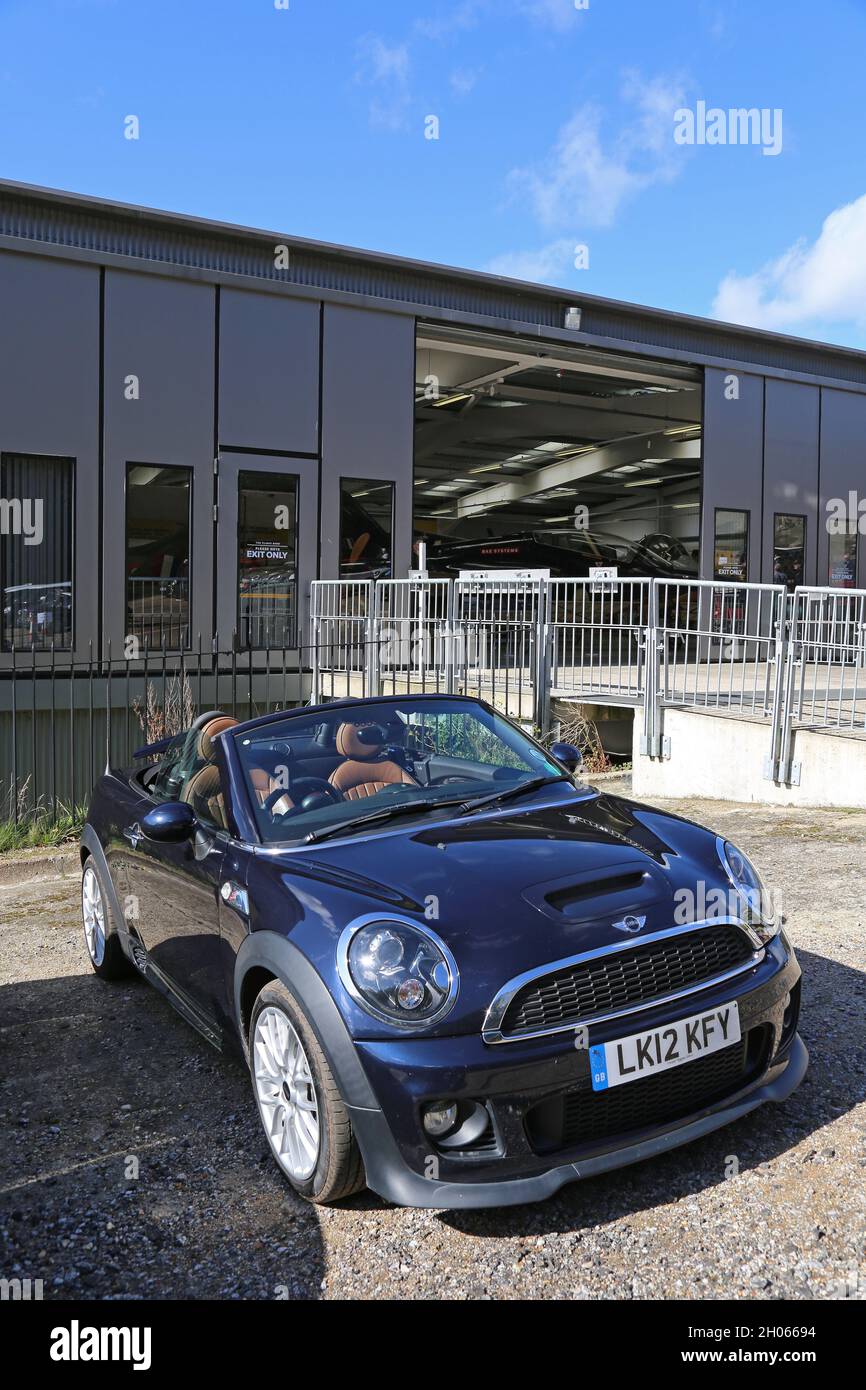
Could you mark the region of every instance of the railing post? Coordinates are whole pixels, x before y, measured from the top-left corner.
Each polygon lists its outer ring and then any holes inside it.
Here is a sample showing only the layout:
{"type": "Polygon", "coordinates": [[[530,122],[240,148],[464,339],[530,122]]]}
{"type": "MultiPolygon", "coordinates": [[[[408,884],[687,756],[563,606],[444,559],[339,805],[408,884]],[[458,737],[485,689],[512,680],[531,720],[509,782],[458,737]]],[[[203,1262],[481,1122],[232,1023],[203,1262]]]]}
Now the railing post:
{"type": "Polygon", "coordinates": [[[321,703],[321,659],[320,648],[322,628],[320,610],[322,592],[318,581],[313,580],[310,586],[310,603],[309,607],[310,621],[309,629],[310,645],[311,686],[310,703],[314,705],[321,703]]]}
{"type": "Polygon", "coordinates": [[[376,610],[377,597],[375,580],[369,580],[367,586],[367,596],[365,630],[366,657],[365,664],[365,682],[364,695],[369,698],[381,694],[379,651],[379,620],[376,610]]]}
{"type": "Polygon", "coordinates": [[[787,595],[783,595],[779,603],[775,625],[775,667],[770,717],[771,723],[770,752],[764,763],[764,779],[776,782],[781,780],[783,749],[786,742],[786,733],[790,720],[790,702],[788,696],[788,671],[792,648],[791,635],[792,620],[789,614],[787,595]]]}
{"type": "Polygon", "coordinates": [[[444,634],[444,681],[446,694],[456,694],[455,679],[457,633],[455,622],[455,581],[450,578],[447,582],[446,615],[444,634]]]}
{"type": "Polygon", "coordinates": [[[778,724],[778,763],[773,767],[775,781],[790,785],[799,785],[801,771],[799,763],[794,762],[792,756],[793,722],[793,695],[795,671],[798,662],[801,658],[803,645],[797,633],[799,595],[796,589],[790,611],[791,616],[785,620],[786,636],[783,643],[785,651],[783,666],[783,680],[779,683],[782,691],[778,715],[773,711],[778,724]]]}
{"type": "Polygon", "coordinates": [[[549,608],[549,586],[543,578],[539,583],[535,629],[536,648],[534,666],[534,677],[533,722],[542,737],[549,733],[551,702],[550,698],[551,678],[551,628],[549,608]]]}
{"type": "Polygon", "coordinates": [[[659,689],[659,664],[661,659],[658,630],[658,579],[652,579],[649,586],[647,624],[644,635],[645,682],[644,689],[643,734],[640,743],[640,752],[642,756],[659,757],[663,752],[660,730],[659,689]]]}

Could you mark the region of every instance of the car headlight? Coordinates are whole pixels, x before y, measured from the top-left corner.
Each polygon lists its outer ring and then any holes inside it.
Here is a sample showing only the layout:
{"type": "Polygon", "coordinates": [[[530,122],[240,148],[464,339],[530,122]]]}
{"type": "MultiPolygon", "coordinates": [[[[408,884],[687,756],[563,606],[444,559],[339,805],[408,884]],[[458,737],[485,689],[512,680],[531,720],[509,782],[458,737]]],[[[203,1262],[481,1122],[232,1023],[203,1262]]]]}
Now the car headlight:
{"type": "Polygon", "coordinates": [[[343,933],[338,946],[338,967],[343,984],[355,1000],[374,1017],[400,1028],[424,1027],[439,1021],[449,1012],[456,999],[459,979],[456,964],[446,946],[428,930],[406,920],[381,918],[352,923],[343,933]]]}
{"type": "Polygon", "coordinates": [[[739,915],[764,944],[778,933],[780,926],[772,901],[759,875],[747,857],[729,841],[717,836],[716,847],[722,866],[742,905],[739,915]]]}

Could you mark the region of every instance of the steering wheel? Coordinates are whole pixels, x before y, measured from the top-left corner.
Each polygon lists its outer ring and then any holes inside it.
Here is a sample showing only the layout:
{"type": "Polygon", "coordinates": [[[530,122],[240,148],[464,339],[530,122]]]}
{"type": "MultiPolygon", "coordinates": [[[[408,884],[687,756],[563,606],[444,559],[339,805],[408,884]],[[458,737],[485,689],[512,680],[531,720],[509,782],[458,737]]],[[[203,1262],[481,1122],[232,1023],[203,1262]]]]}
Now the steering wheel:
{"type": "Polygon", "coordinates": [[[277,787],[268,795],[263,803],[263,809],[272,814],[274,805],[285,796],[289,796],[295,804],[284,815],[292,815],[301,810],[316,809],[305,805],[307,798],[313,796],[325,796],[329,803],[340,803],[343,799],[339,791],[323,778],[304,777],[293,780],[291,787],[277,787]]]}
{"type": "Polygon", "coordinates": [[[427,785],[432,786],[440,786],[455,783],[464,783],[473,779],[457,774],[445,774],[431,779],[427,785]]]}

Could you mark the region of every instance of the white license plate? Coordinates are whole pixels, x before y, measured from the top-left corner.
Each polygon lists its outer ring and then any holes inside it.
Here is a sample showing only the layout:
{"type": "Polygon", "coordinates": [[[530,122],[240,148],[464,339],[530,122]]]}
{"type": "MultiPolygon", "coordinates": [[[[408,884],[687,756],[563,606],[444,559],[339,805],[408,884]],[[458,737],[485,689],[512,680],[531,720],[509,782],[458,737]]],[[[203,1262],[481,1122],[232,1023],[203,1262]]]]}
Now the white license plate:
{"type": "Polygon", "coordinates": [[[727,1047],[739,1041],[741,1036],[737,1002],[733,1001],[720,1007],[650,1030],[589,1048],[593,1091],[600,1091],[670,1069],[727,1047]]]}

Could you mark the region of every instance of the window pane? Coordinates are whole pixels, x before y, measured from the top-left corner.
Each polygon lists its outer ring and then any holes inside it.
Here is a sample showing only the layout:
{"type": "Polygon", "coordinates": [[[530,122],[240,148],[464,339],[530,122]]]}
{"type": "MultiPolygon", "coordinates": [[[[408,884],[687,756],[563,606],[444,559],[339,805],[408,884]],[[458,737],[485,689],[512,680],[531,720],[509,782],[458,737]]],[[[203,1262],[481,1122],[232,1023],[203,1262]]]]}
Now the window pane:
{"type": "Polygon", "coordinates": [[[748,533],[749,513],[743,510],[717,509],[715,513],[714,579],[744,582],[748,581],[748,533]]]}
{"type": "Polygon", "coordinates": [[[840,533],[831,533],[829,537],[829,586],[837,588],[856,588],[857,550],[857,524],[853,521],[846,522],[847,531],[840,533]]]}
{"type": "Polygon", "coordinates": [[[286,648],[296,646],[297,609],[297,476],[244,471],[239,474],[238,513],[238,562],[239,596],[238,624],[241,646],[255,649],[286,648]]]}
{"type": "Polygon", "coordinates": [[[74,460],[9,454],[2,455],[0,531],[2,538],[3,650],[72,649],[73,592],[72,525],[74,498],[74,460]]]}
{"type": "Polygon", "coordinates": [[[173,649],[189,646],[190,471],[180,467],[163,467],[136,464],[128,466],[126,520],[127,634],[137,638],[142,648],[173,649]]]}
{"type": "Polygon", "coordinates": [[[775,514],[774,522],[773,584],[785,584],[790,591],[804,582],[805,540],[806,518],[801,515],[775,514]]]}
{"type": "Polygon", "coordinates": [[[394,484],[390,482],[345,478],[341,482],[340,553],[340,578],[390,578],[392,570],[392,544],[394,484]]]}

